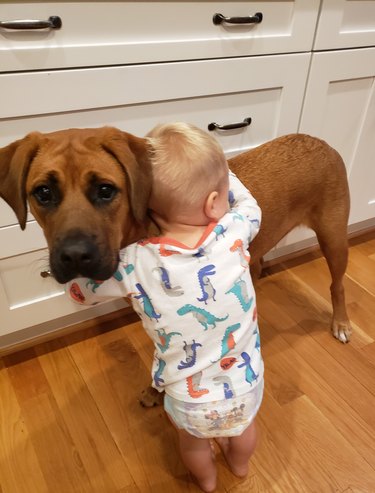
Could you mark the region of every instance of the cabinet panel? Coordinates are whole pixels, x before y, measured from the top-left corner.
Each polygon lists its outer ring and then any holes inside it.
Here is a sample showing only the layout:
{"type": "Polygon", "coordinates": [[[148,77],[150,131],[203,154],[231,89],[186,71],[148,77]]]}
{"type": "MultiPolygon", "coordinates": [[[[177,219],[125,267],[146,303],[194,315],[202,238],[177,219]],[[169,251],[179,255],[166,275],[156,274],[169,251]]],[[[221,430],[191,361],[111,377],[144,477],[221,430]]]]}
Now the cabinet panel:
{"type": "Polygon", "coordinates": [[[0,311],[1,315],[0,326],[0,342],[3,336],[39,324],[51,321],[61,317],[75,313],[80,320],[91,318],[127,306],[123,299],[107,303],[99,307],[83,307],[72,302],[64,293],[64,287],[58,284],[51,278],[42,278],[40,272],[48,266],[48,252],[44,250],[39,250],[31,253],[0,260],[0,311]]]}
{"type": "Polygon", "coordinates": [[[314,47],[315,50],[362,47],[375,45],[375,0],[323,0],[314,47]]]}
{"type": "Polygon", "coordinates": [[[312,134],[322,138],[339,151],[344,160],[348,172],[351,195],[351,205],[350,224],[375,217],[375,171],[373,158],[375,154],[375,94],[374,90],[375,72],[375,47],[365,49],[313,54],[313,58],[300,127],[300,131],[312,134]]]}
{"type": "MultiPolygon", "coordinates": [[[[251,116],[252,125],[238,130],[212,132],[229,156],[283,134],[297,131],[310,59],[310,54],[290,55],[161,64],[146,66],[115,67],[98,69],[17,74],[5,74],[0,77],[0,84],[8,90],[18,87],[27,93],[20,103],[15,92],[8,92],[13,102],[0,106],[0,147],[36,129],[45,132],[70,127],[94,127],[112,125],[138,135],[145,135],[157,122],[188,121],[205,129],[209,123],[229,124],[251,116]],[[65,88],[65,98],[55,97],[60,93],[61,87],[65,88]]],[[[46,262],[46,253],[39,250],[46,246],[43,234],[35,221],[30,221],[23,233],[17,225],[0,228],[0,275],[0,308],[3,334],[18,330],[74,312],[77,308],[65,300],[60,287],[53,284],[53,280],[41,278],[38,270],[40,263],[46,262]],[[18,289],[17,285],[23,278],[26,284],[18,289]]],[[[9,207],[2,201],[0,211],[9,207]]]]}
{"type": "Polygon", "coordinates": [[[311,49],[320,0],[251,1],[235,2],[193,1],[159,2],[155,1],[87,2],[83,1],[69,2],[3,2],[0,11],[1,20],[22,19],[47,19],[51,16],[61,16],[62,28],[55,30],[30,31],[20,32],[0,28],[0,38],[2,46],[0,53],[0,65],[4,71],[122,64],[225,57],[259,54],[307,51],[311,49]],[[225,17],[252,16],[260,11],[263,15],[262,23],[234,25],[230,24],[215,25],[212,20],[215,13],[222,13],[225,17]]]}
{"type": "MultiPolygon", "coordinates": [[[[309,54],[290,55],[180,63],[49,72],[6,74],[0,76],[0,84],[10,95],[0,108],[0,146],[4,146],[34,130],[46,132],[69,127],[95,127],[111,125],[138,135],[143,135],[159,122],[187,121],[206,129],[210,122],[225,124],[241,121],[248,117],[252,118],[251,126],[238,130],[213,132],[229,156],[235,154],[280,135],[297,131],[308,68],[310,58],[309,54]],[[19,102],[16,87],[24,87],[25,98],[19,102]],[[56,97],[62,87],[66,88],[64,99],[56,97]],[[170,86],[167,81],[174,81],[170,86]]],[[[8,256],[10,245],[14,244],[15,235],[20,237],[16,242],[19,253],[46,246],[38,240],[35,244],[35,234],[27,227],[25,232],[15,231],[16,226],[0,232],[5,235],[0,250],[0,256],[8,256]],[[6,242],[7,235],[12,235],[12,241],[6,242]]],[[[5,203],[0,203],[0,219],[7,224],[16,224],[16,217],[5,203]]]]}

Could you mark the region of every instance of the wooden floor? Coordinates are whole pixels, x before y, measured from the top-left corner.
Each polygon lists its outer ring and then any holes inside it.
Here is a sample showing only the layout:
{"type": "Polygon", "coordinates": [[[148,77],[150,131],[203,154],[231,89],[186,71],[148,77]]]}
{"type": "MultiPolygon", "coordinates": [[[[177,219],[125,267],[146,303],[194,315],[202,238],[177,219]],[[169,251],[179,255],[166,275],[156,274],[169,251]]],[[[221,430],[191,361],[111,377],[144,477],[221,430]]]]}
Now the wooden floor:
{"type": "MultiPolygon", "coordinates": [[[[259,492],[298,493],[375,493],[375,232],[352,242],[349,265],[345,282],[349,313],[355,330],[350,344],[344,346],[330,336],[329,276],[324,260],[315,255],[308,262],[292,261],[283,271],[279,266],[259,282],[257,289],[263,352],[266,368],[266,387],[264,401],[257,419],[260,431],[260,443],[253,458],[249,477],[244,482],[231,476],[218,452],[219,482],[218,492],[237,493],[259,492]]],[[[3,358],[0,363],[0,493],[69,493],[77,492],[102,493],[193,492],[200,491],[191,482],[177,454],[175,436],[161,408],[142,409],[137,400],[139,390],[148,385],[152,347],[134,318],[123,318],[104,325],[97,324],[68,336],[3,358]]]]}

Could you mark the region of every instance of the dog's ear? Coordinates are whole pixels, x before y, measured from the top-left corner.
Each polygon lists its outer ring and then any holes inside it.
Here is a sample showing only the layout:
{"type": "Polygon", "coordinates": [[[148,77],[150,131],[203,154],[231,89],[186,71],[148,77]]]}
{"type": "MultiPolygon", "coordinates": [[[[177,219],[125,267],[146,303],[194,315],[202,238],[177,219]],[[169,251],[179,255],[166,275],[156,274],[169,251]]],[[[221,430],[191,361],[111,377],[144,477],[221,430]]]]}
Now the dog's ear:
{"type": "Polygon", "coordinates": [[[151,165],[149,155],[150,150],[147,140],[116,129],[106,128],[102,144],[103,149],[112,155],[120,163],[126,174],[128,182],[129,201],[131,206],[134,217],[138,224],[143,224],[146,218],[152,183],[152,178],[151,165]]]}
{"type": "Polygon", "coordinates": [[[25,185],[28,172],[32,161],[38,150],[40,138],[40,134],[35,132],[28,135],[24,138],[14,142],[0,149],[0,195],[8,204],[12,208],[16,215],[21,228],[24,230],[26,226],[27,210],[27,201],[25,185]]]}

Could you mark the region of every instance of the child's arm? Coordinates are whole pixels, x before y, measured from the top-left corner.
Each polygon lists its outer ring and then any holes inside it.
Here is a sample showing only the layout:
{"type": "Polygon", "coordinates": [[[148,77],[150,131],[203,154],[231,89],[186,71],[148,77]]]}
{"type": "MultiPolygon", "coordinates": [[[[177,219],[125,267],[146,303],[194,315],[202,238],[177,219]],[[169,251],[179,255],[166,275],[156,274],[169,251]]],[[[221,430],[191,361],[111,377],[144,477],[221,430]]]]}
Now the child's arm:
{"type": "Polygon", "coordinates": [[[229,174],[229,190],[230,188],[229,197],[230,207],[232,212],[237,212],[246,217],[249,221],[250,227],[249,241],[252,241],[259,231],[261,220],[261,210],[256,201],[249,191],[236,176],[235,174],[230,171],[229,174]]]}
{"type": "Polygon", "coordinates": [[[87,305],[92,305],[117,298],[127,297],[129,294],[123,281],[123,279],[126,274],[122,272],[123,268],[120,264],[113,277],[105,281],[97,281],[86,278],[78,278],[73,280],[66,284],[65,289],[67,295],[80,304],[87,305]]]}

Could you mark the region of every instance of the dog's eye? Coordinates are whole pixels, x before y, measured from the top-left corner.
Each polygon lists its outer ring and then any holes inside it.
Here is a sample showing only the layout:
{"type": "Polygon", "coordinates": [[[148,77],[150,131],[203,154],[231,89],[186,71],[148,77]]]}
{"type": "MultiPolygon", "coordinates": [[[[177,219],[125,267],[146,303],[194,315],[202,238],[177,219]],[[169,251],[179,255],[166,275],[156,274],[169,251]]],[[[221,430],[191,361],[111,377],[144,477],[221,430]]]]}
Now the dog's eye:
{"type": "Polygon", "coordinates": [[[53,194],[51,188],[45,185],[41,185],[36,188],[33,192],[33,194],[38,201],[41,205],[46,205],[50,204],[53,199],[53,194]]]}
{"type": "Polygon", "coordinates": [[[109,184],[100,184],[98,188],[97,193],[98,199],[102,200],[103,201],[110,201],[113,199],[117,192],[117,190],[113,185],[109,184]]]}

